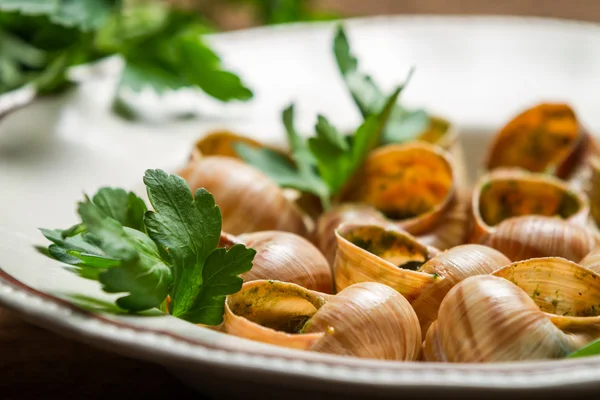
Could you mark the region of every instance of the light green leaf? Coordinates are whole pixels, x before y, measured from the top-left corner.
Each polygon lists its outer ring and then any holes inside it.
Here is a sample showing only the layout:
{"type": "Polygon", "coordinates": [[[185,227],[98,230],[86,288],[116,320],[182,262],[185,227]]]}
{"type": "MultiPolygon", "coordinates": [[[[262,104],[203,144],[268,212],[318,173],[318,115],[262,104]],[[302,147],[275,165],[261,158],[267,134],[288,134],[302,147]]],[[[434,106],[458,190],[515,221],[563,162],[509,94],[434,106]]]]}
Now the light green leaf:
{"type": "Polygon", "coordinates": [[[572,353],[568,355],[568,358],[575,358],[593,356],[600,355],[600,339],[599,339],[592,342],[572,353]]]}
{"type": "Polygon", "coordinates": [[[109,14],[118,2],[115,0],[0,0],[0,10],[18,12],[27,15],[45,15],[53,22],[60,25],[68,27],[75,27],[85,31],[99,28],[106,20],[109,14]]]}

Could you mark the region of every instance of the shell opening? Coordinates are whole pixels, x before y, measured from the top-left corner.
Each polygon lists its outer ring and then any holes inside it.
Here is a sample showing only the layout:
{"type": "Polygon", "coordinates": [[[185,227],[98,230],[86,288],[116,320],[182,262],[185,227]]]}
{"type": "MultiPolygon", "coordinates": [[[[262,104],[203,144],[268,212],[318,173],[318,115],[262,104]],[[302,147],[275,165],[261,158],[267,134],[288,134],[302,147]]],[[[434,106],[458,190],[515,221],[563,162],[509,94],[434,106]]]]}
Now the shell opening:
{"type": "Polygon", "coordinates": [[[447,159],[425,144],[414,144],[409,146],[396,146],[384,147],[373,153],[365,163],[364,168],[344,192],[343,200],[363,202],[374,207],[388,218],[394,220],[403,220],[413,218],[430,212],[443,205],[448,199],[454,189],[452,168],[447,159]]]}
{"type": "Polygon", "coordinates": [[[228,306],[235,315],[245,318],[264,327],[287,333],[301,333],[305,324],[316,312],[321,305],[301,288],[275,281],[269,281],[269,285],[257,285],[243,290],[228,298],[228,306]]]}
{"type": "Polygon", "coordinates": [[[522,113],[509,122],[499,133],[492,149],[487,167],[491,169],[502,167],[520,167],[533,172],[548,172],[553,173],[555,168],[568,157],[569,153],[576,147],[580,139],[580,128],[574,111],[568,106],[564,104],[541,104],[522,113]]]}
{"type": "Polygon", "coordinates": [[[418,270],[422,264],[426,262],[429,258],[429,254],[425,248],[420,246],[413,240],[399,232],[382,228],[377,226],[358,226],[340,233],[341,236],[356,246],[375,255],[388,262],[402,269],[418,270]]]}
{"type": "Polygon", "coordinates": [[[517,179],[508,179],[504,180],[495,180],[482,187],[480,196],[479,211],[484,222],[490,226],[494,226],[507,219],[513,217],[530,215],[557,216],[566,219],[577,213],[581,208],[580,200],[574,193],[565,190],[549,182],[537,181],[521,182],[517,179]]]}

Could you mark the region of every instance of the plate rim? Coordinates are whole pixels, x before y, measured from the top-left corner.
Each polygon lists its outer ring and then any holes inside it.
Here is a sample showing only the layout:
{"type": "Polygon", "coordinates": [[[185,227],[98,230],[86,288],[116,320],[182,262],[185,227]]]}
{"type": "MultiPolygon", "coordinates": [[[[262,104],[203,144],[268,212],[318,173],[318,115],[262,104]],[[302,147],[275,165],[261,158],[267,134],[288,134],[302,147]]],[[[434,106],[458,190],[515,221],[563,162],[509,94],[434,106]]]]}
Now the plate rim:
{"type": "Polygon", "coordinates": [[[499,390],[556,389],[582,390],[591,384],[600,384],[600,356],[572,359],[488,364],[465,364],[369,360],[357,358],[299,351],[288,354],[267,353],[255,348],[244,351],[225,349],[203,341],[200,337],[196,340],[165,331],[142,327],[113,320],[83,309],[67,301],[28,286],[12,276],[0,266],[0,304],[19,313],[26,320],[77,340],[106,349],[149,361],[173,366],[176,361],[184,361],[195,368],[216,367],[224,370],[239,369],[257,374],[265,374],[273,378],[277,376],[340,384],[351,384],[360,388],[376,386],[391,390],[410,387],[416,390],[441,389],[492,389],[499,390]]]}

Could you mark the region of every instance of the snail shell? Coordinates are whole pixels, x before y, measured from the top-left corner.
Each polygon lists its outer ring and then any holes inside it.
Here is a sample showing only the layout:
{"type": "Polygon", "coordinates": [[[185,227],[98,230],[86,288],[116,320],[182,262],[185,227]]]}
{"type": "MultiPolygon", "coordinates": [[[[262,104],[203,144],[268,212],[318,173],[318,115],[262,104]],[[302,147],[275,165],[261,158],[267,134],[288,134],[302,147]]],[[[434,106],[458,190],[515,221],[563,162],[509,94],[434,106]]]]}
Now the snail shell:
{"type": "Polygon", "coordinates": [[[187,181],[193,193],[197,188],[203,187],[214,196],[216,204],[220,207],[223,219],[223,230],[235,235],[248,232],[271,230],[287,231],[307,237],[309,230],[305,217],[298,207],[286,197],[283,191],[265,175],[257,169],[241,161],[230,157],[211,156],[198,159],[192,159],[184,169],[178,173],[187,181]]]}
{"type": "Polygon", "coordinates": [[[591,176],[589,186],[589,193],[591,209],[591,217],[595,223],[596,227],[600,229],[600,157],[595,157],[590,160],[591,170],[591,176]]]}
{"type": "Polygon", "coordinates": [[[369,205],[364,204],[346,203],[335,207],[321,216],[317,221],[316,234],[316,244],[323,253],[330,264],[333,266],[337,249],[337,240],[335,231],[342,223],[379,224],[386,224],[386,219],[382,214],[369,205]]]}
{"type": "Polygon", "coordinates": [[[533,172],[550,172],[561,178],[568,178],[574,171],[581,161],[585,150],[586,134],[579,122],[572,108],[565,104],[542,103],[526,110],[519,114],[500,130],[489,149],[485,168],[489,170],[506,167],[518,167],[533,172]]]}
{"type": "Polygon", "coordinates": [[[391,224],[410,233],[431,246],[446,249],[465,242],[467,229],[467,208],[468,200],[466,196],[457,197],[456,182],[453,161],[448,153],[439,147],[420,142],[414,142],[401,145],[389,145],[372,152],[361,169],[339,196],[342,204],[325,213],[317,221],[316,242],[329,261],[333,262],[336,251],[335,228],[344,223],[381,224],[391,224]]]}
{"type": "Polygon", "coordinates": [[[521,169],[498,169],[482,177],[475,186],[472,196],[472,212],[473,228],[471,234],[471,242],[478,242],[486,235],[492,234],[500,223],[511,218],[529,215],[558,216],[566,220],[577,224],[586,222],[589,212],[588,202],[584,194],[571,188],[563,181],[551,176],[543,174],[531,173],[521,169]]]}
{"type": "Polygon", "coordinates": [[[334,264],[334,282],[338,291],[360,282],[379,282],[391,287],[403,295],[407,300],[412,301],[422,292],[441,278],[435,274],[419,272],[417,268],[440,252],[435,249],[425,246],[417,241],[414,237],[394,226],[343,224],[336,231],[338,247],[334,264]]]}
{"type": "Polygon", "coordinates": [[[430,274],[436,274],[443,278],[439,280],[432,286],[423,292],[411,303],[419,319],[423,334],[425,334],[431,323],[437,319],[439,307],[450,289],[463,280],[471,276],[489,274],[509,264],[510,260],[498,251],[485,246],[473,244],[468,244],[455,247],[434,257],[421,266],[418,271],[430,274]]]}
{"type": "Polygon", "coordinates": [[[571,352],[600,337],[600,275],[566,259],[555,257],[546,257],[512,263],[496,271],[490,276],[480,276],[468,278],[454,287],[442,302],[437,322],[431,325],[426,335],[424,350],[425,359],[455,362],[474,362],[531,360],[563,357],[571,352]]]}
{"type": "Polygon", "coordinates": [[[586,257],[581,260],[580,265],[593,271],[600,274],[600,246],[593,249],[586,257]]]}
{"type": "Polygon", "coordinates": [[[440,306],[438,320],[429,327],[423,347],[424,360],[429,361],[462,362],[490,362],[547,359],[564,357],[577,348],[567,335],[554,325],[550,319],[522,289],[505,279],[487,275],[468,277],[452,288],[440,306]]]}
{"type": "Polygon", "coordinates": [[[224,331],[245,338],[286,347],[357,357],[396,360],[416,360],[420,357],[421,333],[417,318],[409,303],[399,294],[387,286],[375,283],[362,283],[349,287],[335,296],[320,294],[293,284],[274,281],[254,281],[245,283],[239,293],[227,297],[225,305],[224,331]]]}
{"type": "Polygon", "coordinates": [[[198,159],[209,156],[223,156],[241,159],[234,147],[236,143],[242,143],[256,149],[261,148],[267,148],[278,153],[284,157],[289,158],[286,152],[281,149],[263,144],[253,139],[225,130],[218,130],[209,132],[194,143],[191,156],[192,159],[198,159]]]}
{"type": "Polygon", "coordinates": [[[413,142],[401,145],[390,145],[379,148],[371,153],[350,183],[345,187],[340,196],[341,202],[351,202],[364,203],[372,206],[402,228],[416,235],[429,231],[437,224],[454,199],[455,195],[454,175],[451,157],[448,153],[439,147],[420,142],[413,142]]]}
{"type": "Polygon", "coordinates": [[[596,246],[596,236],[584,226],[575,224],[556,217],[534,216],[533,215],[507,219],[496,226],[492,233],[482,239],[481,244],[497,249],[513,261],[517,261],[541,257],[562,257],[572,261],[579,262],[596,246]]]}
{"type": "Polygon", "coordinates": [[[332,271],[326,259],[314,245],[307,240],[293,233],[278,231],[264,231],[239,235],[237,239],[248,247],[256,250],[256,255],[253,261],[252,269],[240,276],[246,281],[268,279],[294,283],[309,289],[325,293],[332,293],[333,287],[332,271]]]}

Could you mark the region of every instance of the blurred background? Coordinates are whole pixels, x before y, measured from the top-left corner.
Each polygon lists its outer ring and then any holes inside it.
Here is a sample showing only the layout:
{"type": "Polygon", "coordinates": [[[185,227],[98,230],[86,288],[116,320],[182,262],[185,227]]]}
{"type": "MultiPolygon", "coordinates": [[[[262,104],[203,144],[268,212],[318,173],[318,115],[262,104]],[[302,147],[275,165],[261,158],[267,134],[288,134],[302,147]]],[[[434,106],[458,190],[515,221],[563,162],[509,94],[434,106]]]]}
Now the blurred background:
{"type": "Polygon", "coordinates": [[[258,25],[299,21],[370,15],[395,14],[440,14],[445,15],[460,14],[464,15],[485,14],[495,14],[550,17],[595,21],[600,21],[600,1],[595,0],[449,0],[278,0],[169,0],[174,4],[197,10],[220,29],[225,30],[240,29],[258,25]]]}

